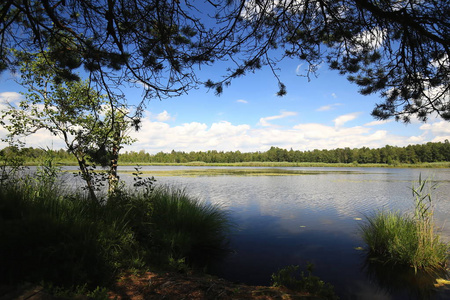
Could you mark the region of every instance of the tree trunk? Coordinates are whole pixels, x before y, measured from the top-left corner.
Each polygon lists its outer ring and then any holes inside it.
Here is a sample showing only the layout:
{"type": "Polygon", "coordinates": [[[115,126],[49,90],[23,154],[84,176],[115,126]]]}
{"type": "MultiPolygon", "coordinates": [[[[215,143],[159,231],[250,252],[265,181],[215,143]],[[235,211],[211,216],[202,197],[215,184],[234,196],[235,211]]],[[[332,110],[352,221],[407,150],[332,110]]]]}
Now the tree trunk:
{"type": "Polygon", "coordinates": [[[114,131],[112,150],[111,154],[110,169],[108,180],[109,180],[109,196],[111,196],[115,194],[117,190],[119,181],[119,178],[117,174],[118,163],[120,147],[121,133],[119,126],[117,125],[114,131]]]}
{"type": "Polygon", "coordinates": [[[91,200],[98,202],[98,201],[97,197],[95,193],[95,189],[94,185],[92,181],[92,176],[89,171],[87,167],[86,162],[83,158],[79,158],[77,155],[77,159],[81,173],[83,179],[85,180],[91,200]]]}

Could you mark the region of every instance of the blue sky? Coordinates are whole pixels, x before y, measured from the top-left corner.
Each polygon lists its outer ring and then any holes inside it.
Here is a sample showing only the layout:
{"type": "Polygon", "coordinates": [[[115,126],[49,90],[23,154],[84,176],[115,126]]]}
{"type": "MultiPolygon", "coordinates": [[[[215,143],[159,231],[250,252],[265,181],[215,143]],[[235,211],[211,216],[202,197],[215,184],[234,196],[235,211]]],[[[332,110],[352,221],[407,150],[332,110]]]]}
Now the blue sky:
{"type": "MultiPolygon", "coordinates": [[[[411,124],[406,125],[395,121],[379,122],[373,119],[370,115],[375,103],[380,102],[378,95],[365,96],[359,95],[357,86],[348,82],[345,77],[323,65],[318,71],[318,78],[312,77],[310,81],[306,78],[298,75],[307,66],[296,60],[286,60],[279,64],[281,80],[286,84],[288,94],[283,97],[276,96],[278,84],[271,71],[266,68],[236,79],[224,91],[220,97],[202,87],[179,97],[162,100],[153,100],[147,103],[142,129],[138,132],[130,132],[131,136],[138,140],[132,145],[126,146],[123,151],[144,151],[151,153],[175,151],[204,151],[208,150],[249,152],[254,151],[266,151],[272,146],[297,150],[330,149],[341,147],[359,148],[363,146],[373,148],[382,147],[387,144],[398,146],[443,141],[450,138],[450,124],[434,116],[425,124],[413,120],[411,124]]],[[[21,88],[6,72],[1,75],[0,88],[0,110],[5,101],[17,101],[21,88]]],[[[40,131],[25,139],[27,146],[40,147],[64,148],[62,141],[46,132],[40,131]]],[[[131,104],[141,99],[142,89],[127,90],[127,99],[131,104]]],[[[208,74],[218,79],[222,71],[214,67],[208,69],[208,74]]],[[[0,127],[0,138],[5,137],[6,131],[0,127]]],[[[0,143],[0,148],[5,147],[6,143],[0,143]]]]}

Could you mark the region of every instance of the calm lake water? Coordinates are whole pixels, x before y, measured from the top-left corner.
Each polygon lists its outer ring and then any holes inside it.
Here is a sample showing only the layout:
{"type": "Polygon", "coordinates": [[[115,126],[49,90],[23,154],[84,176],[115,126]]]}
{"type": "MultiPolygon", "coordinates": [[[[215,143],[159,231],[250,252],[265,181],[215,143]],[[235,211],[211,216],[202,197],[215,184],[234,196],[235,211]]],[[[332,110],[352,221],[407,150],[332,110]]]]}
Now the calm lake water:
{"type": "MultiPolygon", "coordinates": [[[[413,181],[417,181],[420,175],[424,178],[430,177],[440,185],[435,192],[435,220],[437,225],[442,227],[441,236],[450,243],[450,224],[445,224],[450,214],[450,169],[333,168],[270,168],[279,170],[300,172],[295,175],[271,176],[196,176],[192,177],[156,175],[159,184],[173,184],[184,187],[189,194],[209,203],[216,204],[227,210],[236,226],[230,237],[230,247],[235,251],[212,268],[211,272],[229,280],[251,284],[270,284],[270,275],[286,265],[299,265],[304,269],[308,261],[315,265],[314,274],[333,285],[341,299],[417,299],[429,297],[433,299],[450,299],[450,289],[427,289],[433,285],[422,281],[418,283],[403,275],[396,276],[394,271],[366,264],[364,252],[356,249],[365,246],[358,234],[358,227],[366,215],[381,209],[397,210],[403,212],[411,211],[414,204],[411,189],[413,181]]],[[[150,172],[193,169],[197,167],[143,167],[141,171],[150,172]]],[[[121,179],[131,182],[131,175],[122,174],[121,179]]],[[[121,170],[133,170],[133,167],[122,167],[121,170]]]]}

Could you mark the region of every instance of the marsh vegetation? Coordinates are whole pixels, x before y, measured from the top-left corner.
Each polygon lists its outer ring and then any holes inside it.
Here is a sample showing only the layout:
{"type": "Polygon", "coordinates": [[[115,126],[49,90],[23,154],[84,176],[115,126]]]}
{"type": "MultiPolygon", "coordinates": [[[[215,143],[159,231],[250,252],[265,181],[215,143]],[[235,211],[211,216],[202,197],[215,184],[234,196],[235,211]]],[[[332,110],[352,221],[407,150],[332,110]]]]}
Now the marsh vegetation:
{"type": "Polygon", "coordinates": [[[437,187],[428,180],[424,180],[420,177],[417,185],[413,186],[412,190],[414,198],[414,209],[412,213],[404,213],[389,211],[380,211],[372,215],[366,217],[367,221],[360,227],[362,236],[368,247],[369,254],[372,258],[380,261],[385,264],[389,264],[413,267],[416,273],[418,270],[430,273],[442,273],[448,265],[448,261],[450,257],[450,245],[446,243],[442,242],[433,218],[434,212],[434,206],[432,192],[437,187]]]}

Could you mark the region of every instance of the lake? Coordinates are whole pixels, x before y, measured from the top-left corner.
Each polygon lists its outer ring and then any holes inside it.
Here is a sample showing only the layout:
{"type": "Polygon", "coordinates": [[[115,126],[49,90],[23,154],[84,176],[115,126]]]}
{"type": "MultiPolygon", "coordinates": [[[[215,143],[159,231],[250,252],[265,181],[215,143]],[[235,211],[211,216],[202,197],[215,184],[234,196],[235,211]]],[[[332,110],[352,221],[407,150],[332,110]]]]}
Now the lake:
{"type": "MultiPolygon", "coordinates": [[[[230,246],[233,252],[210,269],[212,273],[232,281],[258,285],[270,285],[270,276],[280,268],[290,265],[299,265],[305,269],[308,261],[315,265],[313,274],[332,284],[341,299],[416,299],[429,296],[433,299],[450,299],[450,289],[428,289],[432,284],[403,275],[396,276],[392,270],[366,263],[365,253],[357,248],[365,246],[358,234],[358,225],[364,221],[364,216],[382,209],[397,210],[404,212],[412,211],[414,204],[411,189],[413,180],[430,177],[439,185],[434,194],[436,224],[442,228],[440,232],[444,240],[450,242],[450,224],[445,224],[450,214],[450,169],[343,168],[244,168],[237,172],[235,167],[152,167],[142,167],[145,176],[154,175],[158,184],[173,184],[184,187],[189,194],[209,203],[219,205],[230,213],[230,217],[236,225],[230,235],[230,246]],[[243,169],[249,170],[249,177],[243,169]]],[[[121,173],[121,179],[131,183],[131,173],[121,173]]],[[[133,167],[120,167],[121,171],[134,170],[133,167]]]]}

